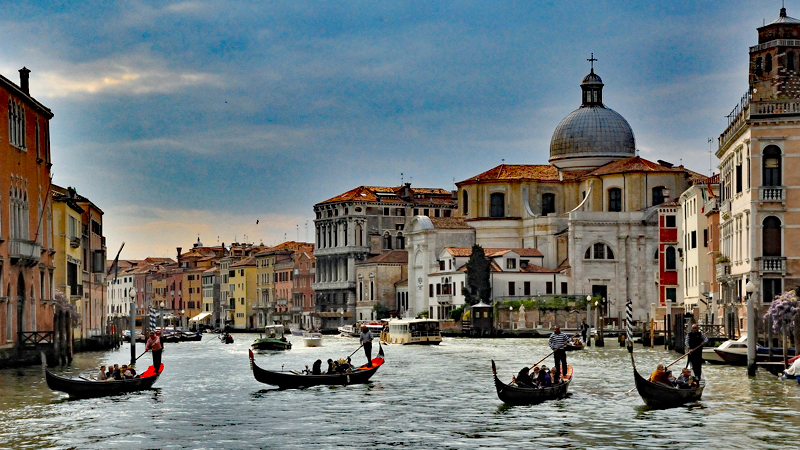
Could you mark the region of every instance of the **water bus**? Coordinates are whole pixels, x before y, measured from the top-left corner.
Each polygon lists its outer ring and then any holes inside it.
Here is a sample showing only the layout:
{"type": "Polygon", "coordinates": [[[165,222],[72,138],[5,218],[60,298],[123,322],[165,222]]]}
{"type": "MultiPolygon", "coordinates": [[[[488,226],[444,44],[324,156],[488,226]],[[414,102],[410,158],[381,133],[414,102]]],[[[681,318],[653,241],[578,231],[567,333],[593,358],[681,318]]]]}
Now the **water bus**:
{"type": "Polygon", "coordinates": [[[442,337],[438,320],[432,319],[393,319],[388,321],[386,326],[380,336],[382,342],[393,344],[414,345],[437,345],[441,343],[442,337]]]}

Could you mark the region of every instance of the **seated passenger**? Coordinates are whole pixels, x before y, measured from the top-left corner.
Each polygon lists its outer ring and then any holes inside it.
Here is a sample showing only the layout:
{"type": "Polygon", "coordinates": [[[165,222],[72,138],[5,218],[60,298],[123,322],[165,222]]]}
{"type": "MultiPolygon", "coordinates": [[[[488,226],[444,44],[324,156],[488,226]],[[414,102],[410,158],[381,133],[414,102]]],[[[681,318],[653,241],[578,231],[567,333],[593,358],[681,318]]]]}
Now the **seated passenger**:
{"type": "Polygon", "coordinates": [[[649,381],[654,382],[658,382],[664,384],[668,386],[672,386],[667,374],[666,370],[663,364],[659,364],[656,369],[649,378],[649,381]]]}
{"type": "Polygon", "coordinates": [[[697,384],[693,377],[691,373],[691,369],[687,368],[683,368],[681,374],[677,379],[676,382],[677,387],[683,389],[689,389],[697,386],[697,384]]]}
{"type": "Polygon", "coordinates": [[[553,385],[560,383],[560,379],[558,371],[554,366],[550,371],[550,377],[553,385]]]}
{"type": "Polygon", "coordinates": [[[122,376],[119,365],[117,364],[114,365],[114,370],[112,376],[113,379],[116,380],[121,380],[122,378],[122,376]]]}
{"type": "Polygon", "coordinates": [[[311,375],[321,375],[321,367],[322,361],[319,359],[313,363],[311,375]]]}
{"type": "Polygon", "coordinates": [[[97,378],[99,381],[103,381],[107,379],[106,370],[106,366],[101,364],[97,378]]]}
{"type": "Polygon", "coordinates": [[[328,365],[327,374],[331,374],[335,373],[336,369],[336,366],[333,360],[332,359],[328,359],[327,361],[328,365]]]}
{"type": "Polygon", "coordinates": [[[673,374],[671,370],[666,370],[668,380],[672,386],[675,386],[677,382],[677,380],[673,374]]]}
{"type": "Polygon", "coordinates": [[[130,366],[129,366],[123,371],[123,375],[125,379],[133,379],[135,376],[135,371],[133,367],[133,365],[130,366]]]}
{"type": "Polygon", "coordinates": [[[516,384],[521,387],[530,388],[534,387],[533,383],[529,374],[530,369],[526,366],[521,369],[515,379],[516,384]]]}
{"type": "Polygon", "coordinates": [[[537,379],[537,384],[539,388],[546,388],[552,386],[552,379],[549,371],[546,366],[542,366],[539,372],[539,375],[537,379]]]}

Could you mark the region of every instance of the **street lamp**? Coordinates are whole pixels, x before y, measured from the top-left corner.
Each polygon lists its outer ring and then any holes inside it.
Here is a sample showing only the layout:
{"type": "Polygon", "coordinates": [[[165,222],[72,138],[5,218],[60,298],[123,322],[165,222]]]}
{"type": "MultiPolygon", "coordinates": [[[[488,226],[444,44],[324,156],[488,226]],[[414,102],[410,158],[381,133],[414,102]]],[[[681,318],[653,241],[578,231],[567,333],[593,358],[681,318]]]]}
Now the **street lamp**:
{"type": "Polygon", "coordinates": [[[185,314],[185,310],[182,309],[181,312],[181,328],[182,330],[186,329],[187,326],[184,325],[185,314]]]}
{"type": "Polygon", "coordinates": [[[134,364],[136,360],[135,339],[136,339],[135,329],[136,309],[136,296],[137,292],[135,287],[132,287],[129,292],[129,295],[131,299],[129,310],[130,308],[129,326],[130,332],[131,364],[134,364]]]}
{"type": "Polygon", "coordinates": [[[599,300],[595,302],[595,307],[597,312],[598,324],[598,332],[595,338],[595,347],[604,347],[603,328],[603,315],[601,309],[601,304],[599,300]]]}
{"type": "Polygon", "coordinates": [[[586,346],[589,347],[591,346],[591,329],[593,324],[591,315],[592,309],[591,296],[587,294],[586,298],[587,304],[587,322],[589,326],[589,331],[587,334],[587,339],[586,346]]]}
{"type": "Polygon", "coordinates": [[[748,280],[745,289],[747,296],[747,334],[748,374],[750,376],[754,376],[756,372],[756,340],[755,317],[755,307],[752,298],[752,294],[756,291],[756,287],[752,281],[748,280]]]}
{"type": "Polygon", "coordinates": [[[509,330],[513,329],[513,306],[509,306],[509,330]]]}

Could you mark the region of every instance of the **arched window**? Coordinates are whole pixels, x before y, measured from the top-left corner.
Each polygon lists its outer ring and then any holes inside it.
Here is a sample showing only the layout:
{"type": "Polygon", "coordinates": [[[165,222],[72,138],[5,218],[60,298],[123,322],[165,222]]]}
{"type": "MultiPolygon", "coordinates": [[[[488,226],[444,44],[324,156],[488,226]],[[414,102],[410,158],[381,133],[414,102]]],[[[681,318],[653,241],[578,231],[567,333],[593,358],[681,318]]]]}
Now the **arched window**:
{"type": "Polygon", "coordinates": [[[392,248],[392,238],[391,236],[387,231],[384,235],[384,249],[391,250],[392,248]]]}
{"type": "Polygon", "coordinates": [[[754,72],[757,76],[761,76],[763,72],[762,69],[762,57],[758,56],[760,57],[756,57],[754,64],[754,72]]]}
{"type": "Polygon", "coordinates": [[[469,198],[467,190],[463,190],[462,193],[462,207],[463,215],[466,216],[468,215],[469,207],[469,198]]]}
{"type": "Polygon", "coordinates": [[[613,212],[622,212],[621,193],[621,188],[611,188],[608,192],[608,211],[613,212]]]}
{"type": "Polygon", "coordinates": [[[652,194],[653,206],[658,205],[664,203],[665,200],[664,195],[664,189],[666,189],[662,186],[658,186],[660,187],[654,187],[652,190],[652,194]]]}
{"type": "Polygon", "coordinates": [[[772,69],[772,55],[768,52],[765,57],[764,69],[765,73],[770,73],[772,69]]]}
{"type": "Polygon", "coordinates": [[[396,237],[396,249],[401,250],[405,249],[405,242],[404,237],[402,233],[398,233],[396,237]]]}
{"type": "Polygon", "coordinates": [[[363,246],[363,237],[362,228],[361,224],[357,224],[354,231],[355,235],[355,245],[358,246],[363,246]]]}
{"type": "Polygon", "coordinates": [[[781,152],[780,148],[774,145],[770,145],[765,148],[763,154],[763,175],[762,186],[781,186],[781,152]]]}
{"type": "Polygon", "coordinates": [[[499,217],[505,217],[504,206],[504,197],[505,197],[503,193],[493,193],[490,197],[490,217],[494,218],[499,217]]]}
{"type": "Polygon", "coordinates": [[[665,270],[676,270],[676,262],[675,247],[667,247],[665,253],[665,270]]]}
{"type": "Polygon", "coordinates": [[[781,238],[781,221],[776,217],[770,216],[764,219],[763,223],[762,244],[763,256],[781,256],[782,251],[781,238]]]}
{"type": "Polygon", "coordinates": [[[792,71],[796,70],[795,69],[795,57],[794,53],[790,51],[786,53],[786,69],[792,71]]]}
{"type": "Polygon", "coordinates": [[[614,254],[611,248],[607,245],[603,243],[595,243],[586,250],[584,255],[584,259],[605,259],[614,260],[614,254]]]}
{"type": "Polygon", "coordinates": [[[546,193],[542,195],[542,205],[541,216],[545,216],[548,214],[556,212],[555,207],[555,194],[550,193],[546,193]]]}

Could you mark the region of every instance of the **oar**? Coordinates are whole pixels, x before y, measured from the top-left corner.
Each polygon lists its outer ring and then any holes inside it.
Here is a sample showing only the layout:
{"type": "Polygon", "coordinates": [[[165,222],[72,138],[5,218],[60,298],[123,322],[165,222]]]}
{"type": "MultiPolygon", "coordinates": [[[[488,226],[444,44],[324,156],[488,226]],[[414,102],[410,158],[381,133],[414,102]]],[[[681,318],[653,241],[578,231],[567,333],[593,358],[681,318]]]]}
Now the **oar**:
{"type": "Polygon", "coordinates": [[[537,362],[533,365],[530,367],[532,368],[536,366],[555,353],[555,350],[537,362]]]}
{"type": "Polygon", "coordinates": [[[363,342],[356,350],[349,355],[346,359],[348,359],[354,355],[357,351],[363,347],[363,342]]]}
{"type": "Polygon", "coordinates": [[[138,359],[142,357],[146,352],[147,354],[147,350],[146,350],[140,354],[134,361],[134,362],[138,361],[138,359]]]}
{"type": "Polygon", "coordinates": [[[691,350],[680,357],[665,367],[665,369],[669,367],[690,354],[704,345],[705,344],[700,344],[700,345],[691,350]]]}

